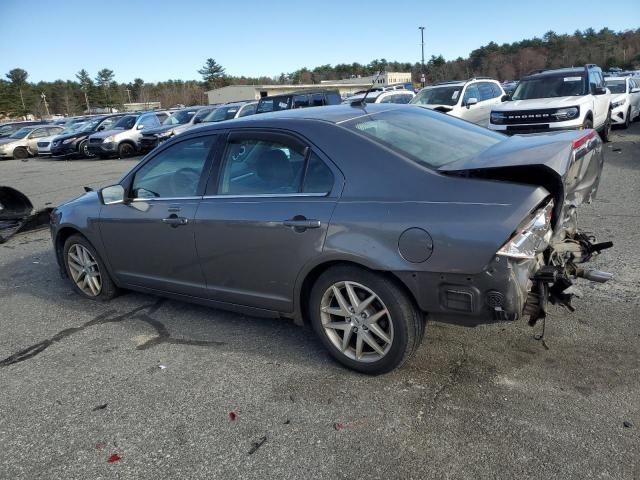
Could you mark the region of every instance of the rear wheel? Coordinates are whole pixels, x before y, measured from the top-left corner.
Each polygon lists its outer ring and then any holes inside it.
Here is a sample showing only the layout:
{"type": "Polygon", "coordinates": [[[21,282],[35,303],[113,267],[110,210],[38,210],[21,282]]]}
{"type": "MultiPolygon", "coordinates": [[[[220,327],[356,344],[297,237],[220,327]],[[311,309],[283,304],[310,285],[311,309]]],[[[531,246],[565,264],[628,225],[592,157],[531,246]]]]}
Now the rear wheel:
{"type": "Polygon", "coordinates": [[[25,159],[29,157],[28,152],[25,148],[19,147],[14,150],[13,155],[14,159],[25,159]]]}
{"type": "Polygon", "coordinates": [[[134,155],[135,153],[135,147],[132,145],[128,143],[123,143],[119,145],[118,150],[118,154],[119,158],[123,159],[124,158],[128,158],[134,155]]]}
{"type": "Polygon", "coordinates": [[[117,288],[111,279],[102,260],[90,242],[83,236],[77,234],[69,237],[65,243],[63,253],[64,262],[67,274],[71,280],[75,291],[79,293],[84,297],[94,300],[99,300],[104,301],[112,299],[117,293],[117,288]]]}
{"type": "Polygon", "coordinates": [[[309,304],[310,320],[317,335],[333,357],[345,366],[360,372],[370,374],[379,374],[388,372],[404,364],[419,346],[423,337],[425,324],[423,313],[416,307],[412,299],[394,282],[381,275],[356,267],[345,266],[330,268],[320,276],[312,288],[309,304]]]}

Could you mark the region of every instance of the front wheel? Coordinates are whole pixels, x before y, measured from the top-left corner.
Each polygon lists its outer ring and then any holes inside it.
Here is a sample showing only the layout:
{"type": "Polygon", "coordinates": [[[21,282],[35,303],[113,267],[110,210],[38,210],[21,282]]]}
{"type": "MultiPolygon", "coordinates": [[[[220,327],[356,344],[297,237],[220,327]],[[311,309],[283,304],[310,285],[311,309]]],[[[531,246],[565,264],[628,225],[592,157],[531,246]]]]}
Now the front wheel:
{"type": "Polygon", "coordinates": [[[78,151],[81,156],[85,158],[94,158],[97,156],[91,152],[88,148],[88,140],[83,140],[78,147],[78,151]]]}
{"type": "Polygon", "coordinates": [[[72,281],[74,290],[86,298],[104,301],[109,300],[117,294],[117,288],[111,279],[100,256],[88,240],[83,236],[77,234],[69,237],[64,244],[63,257],[66,270],[68,276],[72,281]]]}
{"type": "Polygon", "coordinates": [[[610,141],[611,123],[611,112],[609,111],[607,118],[604,125],[601,130],[600,134],[602,141],[606,143],[610,141]]]}
{"type": "Polygon", "coordinates": [[[424,315],[415,305],[412,299],[393,281],[381,275],[356,267],[344,266],[331,268],[321,275],[312,288],[309,304],[309,316],[314,330],[331,355],[339,362],[352,369],[367,374],[382,374],[399,367],[407,361],[421,343],[425,326],[424,315]]]}
{"type": "Polygon", "coordinates": [[[624,126],[622,127],[626,129],[629,128],[631,121],[631,109],[629,108],[626,113],[624,126]]]}
{"type": "Polygon", "coordinates": [[[134,155],[135,153],[135,147],[132,145],[128,143],[124,143],[120,144],[117,151],[118,153],[119,158],[123,159],[128,158],[134,155]]]}

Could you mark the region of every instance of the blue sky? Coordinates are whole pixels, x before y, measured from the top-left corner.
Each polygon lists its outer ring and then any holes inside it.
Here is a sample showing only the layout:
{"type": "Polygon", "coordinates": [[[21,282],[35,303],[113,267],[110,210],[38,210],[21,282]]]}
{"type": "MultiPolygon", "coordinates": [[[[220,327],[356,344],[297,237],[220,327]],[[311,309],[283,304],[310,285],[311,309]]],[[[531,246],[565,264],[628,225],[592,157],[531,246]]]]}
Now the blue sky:
{"type": "Polygon", "coordinates": [[[228,74],[252,76],[265,75],[272,76],[307,66],[354,62],[367,63],[376,58],[414,62],[420,60],[420,24],[425,26],[425,57],[441,54],[448,59],[467,56],[472,50],[491,41],[505,43],[542,35],[549,30],[569,34],[578,29],[609,27],[615,31],[640,27],[640,0],[618,0],[613,3],[590,0],[489,1],[371,0],[367,2],[324,0],[320,2],[240,0],[236,1],[196,0],[109,0],[98,2],[87,0],[0,0],[0,75],[17,66],[29,71],[29,81],[71,79],[83,67],[93,76],[102,67],[114,70],[117,82],[128,82],[137,76],[149,82],[171,79],[199,79],[197,71],[210,56],[226,68],[228,74]]]}

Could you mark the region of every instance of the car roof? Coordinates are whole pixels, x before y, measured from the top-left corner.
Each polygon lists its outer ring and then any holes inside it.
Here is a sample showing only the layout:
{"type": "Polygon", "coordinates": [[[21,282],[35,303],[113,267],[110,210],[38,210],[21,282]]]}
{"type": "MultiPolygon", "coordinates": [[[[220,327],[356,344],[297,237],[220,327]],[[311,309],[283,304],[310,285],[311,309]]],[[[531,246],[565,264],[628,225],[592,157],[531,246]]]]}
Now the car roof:
{"type": "Polygon", "coordinates": [[[344,104],[328,106],[291,109],[258,114],[230,120],[200,127],[200,129],[221,129],[248,124],[252,126],[258,126],[261,124],[269,124],[273,121],[286,120],[296,120],[319,121],[337,124],[360,117],[391,110],[402,109],[414,109],[418,107],[401,104],[388,104],[390,103],[376,104],[372,104],[353,106],[350,104],[344,104]]]}
{"type": "Polygon", "coordinates": [[[565,68],[549,70],[537,71],[523,77],[528,79],[533,78],[539,78],[547,76],[575,75],[583,76],[586,72],[585,67],[573,67],[571,68],[565,68]]]}
{"type": "Polygon", "coordinates": [[[611,80],[626,80],[631,78],[633,77],[625,76],[609,76],[604,78],[605,82],[611,80]]]}
{"type": "Polygon", "coordinates": [[[338,91],[334,89],[308,89],[292,92],[286,93],[273,95],[260,98],[260,100],[291,96],[292,95],[300,95],[318,93],[325,93],[329,92],[333,93],[337,93],[338,91]]]}

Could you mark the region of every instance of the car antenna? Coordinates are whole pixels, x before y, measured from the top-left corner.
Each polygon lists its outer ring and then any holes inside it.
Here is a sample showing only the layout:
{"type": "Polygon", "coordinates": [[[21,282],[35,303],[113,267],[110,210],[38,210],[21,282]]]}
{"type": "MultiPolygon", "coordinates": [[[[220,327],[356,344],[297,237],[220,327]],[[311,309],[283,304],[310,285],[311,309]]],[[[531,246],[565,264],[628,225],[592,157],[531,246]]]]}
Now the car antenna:
{"type": "Polygon", "coordinates": [[[356,100],[355,99],[352,103],[351,101],[351,106],[356,107],[362,107],[366,106],[366,98],[369,92],[373,90],[374,86],[376,83],[382,72],[378,70],[378,72],[372,83],[370,88],[365,91],[365,94],[362,99],[356,100]]]}

